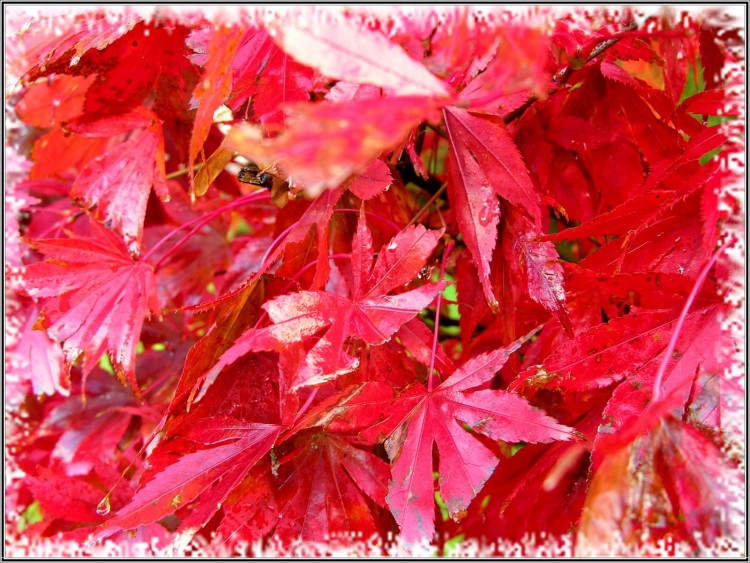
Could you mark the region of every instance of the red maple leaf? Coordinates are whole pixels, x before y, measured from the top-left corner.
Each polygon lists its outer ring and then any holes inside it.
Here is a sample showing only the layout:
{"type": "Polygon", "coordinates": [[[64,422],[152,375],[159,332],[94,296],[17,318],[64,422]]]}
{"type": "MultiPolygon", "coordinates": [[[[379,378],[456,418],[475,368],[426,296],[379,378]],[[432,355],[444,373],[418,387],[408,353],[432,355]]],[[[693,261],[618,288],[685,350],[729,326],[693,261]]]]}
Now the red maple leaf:
{"type": "Polygon", "coordinates": [[[358,364],[344,349],[344,343],[352,335],[372,345],[384,343],[405,323],[430,304],[437,294],[445,287],[444,283],[432,283],[395,295],[386,295],[391,291],[415,279],[438,242],[441,232],[429,231],[420,226],[411,227],[399,233],[379,253],[374,265],[372,263],[372,239],[364,218],[361,214],[352,248],[352,267],[354,275],[350,298],[321,291],[302,291],[279,297],[265,303],[263,307],[274,324],[264,329],[253,329],[242,335],[207,374],[202,389],[197,398],[201,397],[221,369],[250,350],[280,349],[308,338],[324,328],[330,327],[308,353],[305,364],[301,367],[293,383],[295,387],[320,383],[355,368],[358,364]]]}
{"type": "Polygon", "coordinates": [[[286,106],[297,102],[308,101],[309,91],[312,87],[313,71],[308,67],[302,65],[276,46],[270,36],[264,30],[254,30],[246,35],[238,48],[233,65],[233,80],[232,91],[227,101],[227,106],[236,111],[251,97],[253,110],[259,120],[265,125],[279,125],[284,123],[286,106]]]}
{"type": "Polygon", "coordinates": [[[733,506],[737,501],[736,492],[740,490],[742,475],[723,460],[719,451],[711,441],[692,427],[678,420],[667,418],[650,433],[607,457],[592,480],[578,531],[576,553],[582,556],[595,556],[616,554],[625,556],[633,552],[633,546],[643,541],[657,541],[667,535],[676,536],[700,553],[718,537],[735,536],[739,513],[733,506]],[[723,485],[717,486],[716,475],[723,475],[723,485]],[[699,543],[695,535],[698,530],[705,544],[699,543]]]}
{"type": "Polygon", "coordinates": [[[193,93],[193,98],[198,102],[198,106],[190,140],[188,162],[192,176],[195,163],[202,151],[213,121],[213,114],[227,98],[231,91],[231,77],[230,66],[244,32],[236,27],[218,26],[211,30],[211,37],[208,52],[208,59],[202,76],[193,93]]]}
{"type": "Polygon", "coordinates": [[[46,261],[27,266],[23,291],[27,296],[45,299],[38,324],[53,339],[62,342],[66,361],[70,365],[83,353],[83,370],[85,375],[95,367],[104,353],[109,353],[118,376],[138,393],[135,375],[136,349],[144,319],[150,314],[160,315],[161,311],[156,292],[156,281],[150,264],[134,260],[119,237],[92,220],[90,224],[93,237],[89,238],[45,239],[29,241],[31,246],[47,257],[46,261]]]}
{"type": "Polygon", "coordinates": [[[366,498],[384,507],[389,473],[387,463],[367,450],[356,448],[345,440],[324,432],[298,438],[288,453],[279,459],[278,477],[273,480],[277,482],[278,523],[275,529],[275,535],[284,541],[299,539],[306,542],[327,543],[344,543],[356,533],[360,533],[364,537],[370,537],[376,532],[376,525],[366,498]]]}
{"type": "Polygon", "coordinates": [[[125,133],[129,134],[128,139],[89,162],[79,173],[71,191],[71,196],[81,201],[89,208],[96,207],[95,217],[108,226],[115,228],[121,232],[131,252],[137,254],[140,250],[146,208],[152,185],[157,195],[164,201],[171,199],[166,185],[164,156],[164,140],[161,126],[157,117],[143,106],[128,114],[112,118],[68,126],[77,134],[86,137],[108,137],[125,133]]]}
{"type": "Polygon", "coordinates": [[[221,503],[262,455],[269,451],[279,431],[279,426],[264,424],[255,424],[223,417],[211,419],[204,419],[185,434],[192,441],[214,447],[183,453],[176,462],[166,466],[136,492],[129,504],[117,512],[96,535],[92,541],[108,536],[117,531],[129,529],[158,520],[171,513],[202,495],[211,496],[210,500],[204,497],[200,508],[183,520],[180,531],[190,535],[207,521],[218,509],[217,503],[221,503]],[[220,479],[220,483],[213,489],[214,483],[220,479]]]}
{"type": "Polygon", "coordinates": [[[497,455],[470,433],[476,432],[495,440],[511,442],[547,442],[573,439],[573,431],[532,406],[516,394],[498,390],[469,391],[488,382],[505,363],[509,356],[521,343],[472,358],[432,392],[418,384],[396,400],[402,410],[405,403],[411,408],[385,443],[392,466],[392,480],[387,500],[401,531],[401,538],[408,545],[431,539],[434,532],[433,443],[437,445],[440,456],[439,469],[440,474],[439,489],[450,515],[459,519],[500,461],[497,455]]]}
{"type": "Polygon", "coordinates": [[[392,43],[380,32],[371,30],[352,19],[340,18],[334,22],[313,7],[290,13],[287,18],[280,18],[270,21],[266,27],[283,50],[300,62],[318,70],[324,75],[342,80],[379,86],[399,96],[428,96],[443,97],[449,95],[446,85],[431,73],[420,63],[414,60],[400,47],[392,43]],[[356,36],[358,41],[352,42],[351,38],[356,36]]]}
{"type": "Polygon", "coordinates": [[[351,175],[362,171],[384,151],[391,149],[415,126],[431,117],[436,105],[434,98],[423,96],[401,96],[333,103],[297,104],[291,108],[286,127],[283,133],[273,138],[266,138],[262,130],[247,124],[235,126],[228,136],[228,141],[240,154],[256,162],[276,162],[292,181],[304,187],[310,196],[318,196],[322,190],[334,188],[342,183],[351,175]],[[376,129],[371,126],[374,122],[380,123],[376,129]]]}
{"type": "Polygon", "coordinates": [[[562,538],[560,555],[712,554],[739,546],[742,532],[731,525],[741,498],[742,382],[730,353],[741,345],[742,267],[728,249],[743,239],[744,214],[736,171],[742,138],[742,29],[722,12],[636,18],[628,11],[575,11],[554,17],[548,29],[499,9],[343,7],[245,8],[220,21],[202,14],[119,14],[27,15],[8,11],[7,70],[20,79],[6,100],[19,119],[9,129],[6,274],[9,285],[9,461],[14,470],[7,492],[9,547],[43,550],[110,536],[124,551],[167,541],[179,556],[197,545],[205,555],[334,554],[386,553],[393,533],[408,552],[424,543],[441,555],[479,544],[481,555],[516,556],[519,540],[529,554],[562,538]]]}
{"type": "Polygon", "coordinates": [[[444,114],[447,130],[453,149],[450,157],[449,182],[449,194],[454,204],[459,229],[477,265],[485,295],[489,304],[496,309],[498,305],[490,284],[490,264],[497,239],[497,228],[500,218],[500,209],[496,194],[520,207],[535,220],[538,228],[540,220],[540,202],[518,150],[503,128],[487,120],[457,108],[446,108],[444,114]]]}
{"type": "Polygon", "coordinates": [[[13,341],[7,343],[6,353],[9,361],[9,372],[30,379],[34,393],[38,395],[52,395],[58,392],[65,395],[70,394],[70,383],[63,367],[63,353],[59,344],[50,339],[43,331],[34,330],[34,326],[39,314],[39,309],[35,307],[28,307],[26,320],[21,319],[18,338],[13,341]]]}

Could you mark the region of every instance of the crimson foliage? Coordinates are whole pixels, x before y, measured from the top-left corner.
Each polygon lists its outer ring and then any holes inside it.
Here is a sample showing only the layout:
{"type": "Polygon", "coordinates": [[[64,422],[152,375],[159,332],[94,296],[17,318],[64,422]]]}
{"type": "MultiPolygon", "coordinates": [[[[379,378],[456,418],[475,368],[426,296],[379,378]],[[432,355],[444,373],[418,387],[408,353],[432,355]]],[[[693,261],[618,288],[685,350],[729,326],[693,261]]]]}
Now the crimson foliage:
{"type": "Polygon", "coordinates": [[[740,76],[727,71],[741,54],[740,30],[715,15],[557,14],[535,24],[504,12],[459,8],[401,10],[360,8],[262,10],[218,25],[202,16],[88,14],[69,18],[39,16],[8,42],[11,70],[21,76],[9,105],[19,120],[9,135],[11,165],[6,202],[6,275],[11,331],[6,364],[10,466],[20,471],[8,488],[8,531],[32,544],[74,542],[94,553],[110,538],[122,546],[155,539],[182,549],[191,541],[207,554],[246,553],[451,553],[474,544],[488,554],[508,554],[522,541],[529,554],[550,545],[576,555],[715,554],[741,540],[740,428],[742,385],[729,371],[738,339],[721,325],[737,307],[723,299],[739,278],[727,256],[743,220],[732,167],[742,140],[740,76]]]}

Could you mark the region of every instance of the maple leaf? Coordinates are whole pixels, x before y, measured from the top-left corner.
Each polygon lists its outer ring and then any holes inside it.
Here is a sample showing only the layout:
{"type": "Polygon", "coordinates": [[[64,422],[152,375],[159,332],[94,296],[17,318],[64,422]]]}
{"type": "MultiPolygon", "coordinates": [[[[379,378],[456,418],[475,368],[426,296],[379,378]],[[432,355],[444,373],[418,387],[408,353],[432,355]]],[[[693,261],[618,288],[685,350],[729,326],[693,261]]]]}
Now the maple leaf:
{"type": "Polygon", "coordinates": [[[593,271],[612,274],[623,272],[648,272],[679,273],[693,278],[705,262],[710,252],[703,246],[704,230],[701,221],[684,222],[685,216],[700,217],[700,202],[702,193],[696,192],[683,200],[679,200],[670,207],[662,209],[649,221],[650,225],[645,228],[638,228],[627,236],[616,239],[580,260],[579,265],[593,271]],[[650,241],[650,245],[644,245],[644,241],[650,241]],[[668,238],[662,234],[670,232],[668,238]]]}
{"type": "Polygon", "coordinates": [[[375,160],[371,165],[360,174],[355,177],[347,185],[348,189],[355,195],[363,200],[371,199],[386,190],[393,183],[393,178],[387,165],[381,160],[375,160]]]}
{"type": "Polygon", "coordinates": [[[260,29],[248,33],[237,50],[232,67],[233,74],[232,91],[227,100],[226,105],[233,110],[237,111],[248,98],[253,98],[253,112],[265,126],[283,124],[285,117],[284,113],[287,105],[308,100],[313,78],[313,70],[300,64],[275,45],[271,37],[264,30],[260,29]]]}
{"type": "Polygon", "coordinates": [[[742,478],[739,472],[725,462],[716,446],[697,430],[682,422],[669,417],[650,433],[607,457],[599,468],[590,485],[576,540],[576,556],[623,555],[641,553],[646,543],[646,553],[657,553],[655,544],[666,535],[685,543],[692,553],[712,553],[705,547],[713,545],[718,537],[736,537],[737,508],[733,508],[742,478]],[[695,537],[698,531],[702,537],[702,542],[695,537]]]}
{"type": "Polygon", "coordinates": [[[237,485],[251,467],[265,454],[269,451],[279,431],[278,425],[254,424],[223,417],[214,419],[202,419],[199,427],[195,427],[185,435],[197,442],[214,446],[182,455],[176,462],[165,467],[138,490],[128,505],[119,510],[90,541],[97,541],[119,530],[129,529],[158,520],[190,502],[201,495],[214,493],[213,497],[202,504],[201,508],[181,523],[180,532],[190,535],[207,521],[218,509],[217,502],[221,503],[233,486],[237,485]],[[211,488],[218,479],[222,479],[214,492],[211,488]]]}
{"type": "Polygon", "coordinates": [[[67,365],[71,364],[84,352],[83,370],[86,375],[96,366],[103,353],[109,352],[120,380],[127,381],[138,394],[135,372],[136,347],[144,320],[149,313],[158,315],[161,311],[156,292],[156,282],[151,265],[133,260],[120,238],[91,220],[92,238],[44,239],[29,241],[30,245],[47,257],[47,261],[26,266],[24,294],[36,298],[46,298],[39,323],[54,340],[62,342],[67,365]]]}
{"type": "Polygon", "coordinates": [[[69,135],[59,126],[55,126],[47,133],[41,136],[34,144],[32,151],[35,162],[30,174],[31,179],[55,178],[60,179],[68,179],[79,172],[89,162],[100,155],[106,150],[109,143],[109,139],[97,139],[83,138],[69,135]]]}
{"type": "Polygon", "coordinates": [[[389,472],[387,463],[368,451],[354,447],[345,440],[334,435],[325,433],[319,433],[307,436],[300,436],[294,443],[291,451],[279,459],[277,499],[279,514],[274,536],[286,542],[297,539],[307,542],[324,543],[337,543],[357,532],[368,538],[376,532],[376,525],[365,497],[368,497],[381,506],[385,506],[385,497],[389,472]]]}
{"type": "Polygon", "coordinates": [[[291,108],[286,127],[282,134],[271,139],[265,138],[261,129],[245,124],[235,126],[228,135],[228,142],[242,155],[255,162],[276,162],[293,181],[303,186],[309,195],[315,196],[325,189],[336,187],[353,174],[363,170],[384,151],[390,149],[420,122],[431,118],[435,105],[433,98],[422,96],[405,96],[336,103],[298,104],[291,108]]]}
{"type": "Polygon", "coordinates": [[[653,190],[633,197],[608,212],[600,214],[595,218],[581,225],[552,234],[546,235],[542,239],[548,241],[570,240],[583,237],[624,234],[630,231],[634,231],[640,227],[649,224],[662,208],[665,203],[669,204],[674,201],[675,193],[667,190],[653,190]]]}
{"type": "MultiPolygon", "coordinates": [[[[101,11],[78,15],[72,23],[72,30],[61,39],[59,35],[53,33],[49,39],[43,39],[26,54],[28,60],[35,63],[21,79],[25,82],[30,83],[43,76],[54,73],[63,73],[71,67],[75,67],[86,54],[93,51],[100,51],[127,33],[142,19],[135,14],[118,14],[114,17],[101,11]]],[[[37,33],[47,25],[49,27],[49,20],[42,19],[34,22],[32,34],[37,33]]],[[[72,73],[77,73],[74,68],[72,73]]]]}
{"type": "MultiPolygon", "coordinates": [[[[175,393],[175,399],[181,399],[184,394],[189,392],[197,380],[199,375],[209,368],[242,332],[256,320],[258,310],[265,284],[259,280],[244,287],[231,302],[231,306],[219,307],[214,317],[214,321],[208,333],[191,347],[175,393]]],[[[172,408],[179,402],[174,401],[172,408]]]]}
{"type": "MultiPolygon", "coordinates": [[[[576,154],[546,140],[546,137],[555,134],[549,122],[557,112],[557,107],[543,107],[539,112],[525,113],[516,130],[515,139],[531,174],[546,196],[554,198],[564,210],[564,215],[573,220],[582,222],[593,217],[597,196],[592,187],[584,166],[576,154]]],[[[553,97],[546,104],[552,104],[553,97]]]]}
{"type": "Polygon", "coordinates": [[[674,113],[674,103],[665,92],[651,87],[645,82],[635,77],[624,69],[612,61],[603,61],[600,66],[600,70],[603,76],[608,79],[619,82],[638,94],[650,103],[662,117],[668,117],[674,113]]]}
{"type": "Polygon", "coordinates": [[[344,17],[330,18],[333,14],[307,8],[289,12],[285,17],[269,21],[266,27],[271,35],[284,51],[300,62],[318,70],[325,75],[342,80],[379,86],[399,96],[432,96],[443,97],[448,95],[448,88],[421,64],[411,58],[398,46],[393,44],[383,35],[344,17]]]}
{"type": "Polygon", "coordinates": [[[261,467],[247,475],[242,481],[227,497],[223,505],[223,517],[215,533],[215,537],[212,543],[226,545],[232,540],[247,541],[254,541],[270,532],[278,522],[278,507],[276,503],[270,472],[267,467],[261,467]]]}
{"type": "MultiPolygon", "coordinates": [[[[492,58],[482,72],[472,79],[460,93],[459,98],[469,104],[472,109],[485,108],[492,114],[499,105],[506,113],[516,108],[508,107],[508,101],[514,97],[519,100],[518,105],[523,104],[532,95],[542,96],[550,77],[548,68],[544,65],[545,55],[549,48],[549,38],[539,30],[511,24],[503,27],[495,36],[490,36],[494,48],[490,54],[492,58]]],[[[478,58],[473,61],[475,65],[483,59],[478,58]]],[[[451,41],[456,41],[456,37],[451,37],[451,41]]]]}
{"type": "MultiPolygon", "coordinates": [[[[712,303],[687,315],[681,325],[676,345],[667,359],[663,354],[651,356],[645,352],[641,359],[642,366],[628,375],[627,379],[616,388],[602,413],[608,422],[601,426],[594,442],[593,461],[597,465],[620,446],[634,441],[636,437],[655,428],[665,416],[683,414],[697,375],[704,370],[713,373],[720,373],[725,367],[723,359],[720,324],[722,309],[720,304],[712,303]],[[655,378],[661,364],[665,365],[665,376],[660,387],[664,397],[656,398],[655,378]]],[[[672,332],[676,327],[670,326],[672,332]]]]}
{"type": "Polygon", "coordinates": [[[696,93],[682,101],[679,107],[683,112],[704,115],[734,115],[739,116],[741,103],[737,96],[734,92],[721,89],[712,89],[696,93]]]}
{"type": "Polygon", "coordinates": [[[166,183],[164,163],[164,138],[158,118],[143,106],[132,112],[114,119],[105,119],[95,122],[68,126],[77,134],[88,137],[105,137],[132,131],[128,140],[110,149],[90,162],[80,171],[71,190],[71,196],[81,201],[90,208],[96,207],[95,217],[107,225],[118,229],[124,237],[130,251],[137,254],[140,249],[147,204],[152,185],[157,195],[164,201],[169,201],[170,197],[166,183]]]}
{"type": "Polygon", "coordinates": [[[25,123],[39,127],[48,128],[53,125],[59,125],[68,120],[79,116],[82,112],[86,92],[95,77],[81,77],[58,75],[52,77],[47,81],[34,84],[26,92],[16,106],[16,111],[18,115],[25,123]]]}
{"type": "MultiPolygon", "coordinates": [[[[185,39],[188,29],[180,25],[170,25],[163,21],[148,23],[141,21],[121,37],[113,42],[104,50],[93,50],[86,53],[76,65],[69,67],[68,72],[87,75],[92,72],[96,73],[96,79],[86,92],[85,111],[87,120],[95,120],[105,116],[121,113],[139,104],[152,92],[159,98],[175,97],[184,103],[188,101],[180,90],[170,90],[169,86],[184,89],[194,82],[196,73],[186,55],[185,39]],[[156,50],[160,56],[153,56],[156,50]]],[[[155,112],[167,108],[162,101],[155,104],[155,112]]]]}
{"type": "MultiPolygon", "coordinates": [[[[494,57],[498,42],[496,31],[489,26],[474,25],[476,14],[469,6],[457,6],[444,12],[445,23],[434,30],[430,40],[430,50],[425,53],[425,65],[438,75],[448,76],[451,84],[459,85],[472,78],[476,73],[485,71],[488,64],[494,57]]],[[[415,29],[411,23],[410,36],[421,36],[425,31],[415,29]]],[[[404,27],[408,27],[409,23],[403,22],[404,27]]],[[[463,90],[458,96],[462,96],[463,90]]]]}
{"type": "MultiPolygon", "coordinates": [[[[92,121],[125,112],[142,102],[153,91],[153,109],[163,120],[176,146],[178,157],[184,159],[187,148],[184,135],[193,119],[188,106],[190,93],[197,79],[197,72],[186,56],[185,39],[189,28],[163,20],[146,22],[130,16],[120,17],[121,25],[115,25],[117,20],[92,18],[88,24],[95,28],[102,27],[101,36],[95,34],[88,38],[84,32],[75,48],[62,51],[53,50],[47,56],[57,60],[31,70],[26,79],[54,73],[87,76],[85,89],[81,94],[85,99],[81,121],[92,121]]],[[[74,41],[73,35],[65,41],[74,41]]]]}
{"type": "Polygon", "coordinates": [[[652,310],[663,309],[677,309],[683,304],[693,285],[693,279],[677,274],[649,273],[634,273],[614,275],[611,276],[582,269],[572,264],[565,264],[566,277],[566,290],[570,292],[584,292],[589,295],[595,292],[599,293],[599,299],[607,317],[613,319],[629,314],[635,307],[652,310]]]}
{"type": "Polygon", "coordinates": [[[301,367],[293,386],[311,385],[323,382],[356,367],[357,362],[343,350],[344,342],[352,335],[374,345],[384,343],[405,323],[430,304],[437,294],[445,287],[444,283],[432,283],[395,295],[386,295],[391,291],[414,280],[442,235],[439,231],[429,231],[420,225],[411,227],[401,232],[385,245],[372,266],[372,239],[364,219],[361,215],[352,250],[354,278],[350,298],[322,291],[302,291],[278,297],[265,303],[263,307],[274,324],[264,329],[251,330],[242,335],[207,374],[202,389],[197,396],[197,401],[222,369],[250,350],[282,349],[286,345],[302,341],[328,326],[327,332],[308,353],[305,365],[301,367]]]}
{"type": "Polygon", "coordinates": [[[492,290],[490,279],[490,264],[497,239],[497,229],[500,219],[500,206],[493,188],[474,155],[470,153],[458,154],[456,150],[449,153],[448,186],[448,194],[453,205],[459,229],[468,248],[474,258],[485,297],[490,306],[496,309],[498,304],[492,290]]]}
{"type": "MultiPolygon", "coordinates": [[[[117,448],[139,438],[137,433],[131,438],[126,432],[134,422],[139,421],[143,430],[161,415],[157,401],[149,403],[139,403],[130,390],[122,386],[108,373],[101,369],[95,369],[85,381],[75,379],[70,398],[51,406],[44,420],[45,426],[53,433],[60,433],[50,453],[50,461],[61,462],[67,467],[75,467],[70,475],[78,475],[89,470],[103,471],[102,466],[106,464],[115,464],[122,459],[122,452],[117,448]],[[84,382],[86,386],[86,401],[80,392],[84,382]]],[[[146,381],[144,375],[148,372],[152,373],[159,368],[168,369],[162,362],[154,361],[154,352],[138,356],[138,367],[144,369],[139,371],[140,382],[146,381]]],[[[91,506],[92,511],[101,499],[101,495],[91,506]]],[[[172,354],[165,354],[161,357],[168,359],[172,354]]]]}
{"type": "Polygon", "coordinates": [[[188,162],[192,178],[195,162],[202,150],[212,124],[214,112],[227,98],[231,91],[231,73],[227,72],[238,48],[244,32],[236,26],[231,27],[222,25],[216,27],[212,30],[208,54],[208,61],[203,74],[193,93],[193,98],[198,101],[198,106],[190,140],[188,162]]]}
{"type": "Polygon", "coordinates": [[[38,307],[30,307],[27,311],[27,316],[20,327],[18,336],[16,340],[9,339],[6,347],[7,360],[6,369],[8,373],[20,378],[30,379],[34,393],[38,395],[52,395],[56,393],[66,395],[70,394],[70,383],[67,379],[63,364],[63,352],[59,345],[48,337],[43,331],[33,330],[35,322],[39,315],[38,307]]]}
{"type": "Polygon", "coordinates": [[[430,366],[434,352],[435,364],[439,372],[448,375],[452,374],[456,367],[451,359],[440,346],[433,352],[432,343],[434,336],[432,332],[421,320],[415,318],[404,324],[395,335],[414,358],[418,362],[426,366],[430,366]]]}
{"type": "Polygon", "coordinates": [[[103,518],[95,512],[95,508],[101,497],[101,491],[93,484],[82,479],[65,475],[57,475],[48,468],[40,468],[38,474],[30,479],[30,487],[35,497],[40,500],[43,509],[48,518],[58,518],[74,522],[99,523],[103,518]]]}
{"type": "Polygon", "coordinates": [[[453,148],[449,157],[449,179],[448,188],[460,231],[476,263],[486,298],[492,308],[497,310],[498,304],[492,290],[490,279],[490,265],[497,238],[497,228],[500,218],[500,208],[496,194],[521,207],[535,219],[537,226],[540,221],[539,199],[516,147],[502,128],[485,119],[478,117],[457,108],[445,108],[444,113],[447,131],[453,148]]]}
{"type": "Polygon", "coordinates": [[[540,227],[541,213],[539,197],[528,173],[519,151],[502,126],[498,125],[487,119],[472,114],[456,107],[448,107],[443,110],[447,131],[454,151],[465,161],[470,158],[476,162],[496,193],[509,202],[521,208],[535,221],[535,226],[540,227]]]}
{"type": "Polygon", "coordinates": [[[198,13],[177,20],[169,13],[51,15],[8,14],[7,68],[22,79],[6,100],[21,122],[11,130],[6,272],[9,294],[9,461],[16,470],[8,488],[9,547],[39,549],[108,536],[125,550],[158,540],[187,555],[196,543],[206,556],[259,555],[268,547],[292,555],[372,553],[372,545],[350,537],[351,532],[382,539],[401,528],[401,548],[425,543],[447,555],[457,536],[502,556],[517,555],[518,540],[532,551],[549,547],[549,537],[569,536],[578,555],[714,554],[740,543],[741,498],[742,380],[731,371],[742,328],[719,295],[741,299],[740,268],[717,244],[745,222],[733,167],[744,135],[739,96],[742,29],[719,11],[680,18],[574,11],[550,22],[550,30],[495,9],[350,7],[252,8],[222,22],[198,13]],[[456,296],[431,280],[443,227],[459,240],[447,238],[440,278],[456,284],[456,296]],[[250,168],[236,176],[238,148],[250,168]],[[146,321],[167,305],[173,310],[164,320],[146,321]],[[257,167],[256,187],[243,183],[257,167]]]}
{"type": "Polygon", "coordinates": [[[605,386],[635,373],[665,349],[667,343],[670,326],[675,321],[675,313],[671,311],[639,311],[623,318],[615,319],[582,332],[573,340],[564,344],[549,356],[541,366],[535,366],[520,374],[517,384],[532,386],[545,386],[566,390],[582,390],[605,386]]]}
{"type": "Polygon", "coordinates": [[[537,232],[529,220],[515,208],[506,205],[506,221],[503,227],[503,249],[507,263],[518,281],[515,286],[523,285],[532,299],[556,315],[568,335],[572,337],[573,331],[566,305],[566,299],[563,281],[563,271],[556,248],[551,243],[537,240],[537,232]]]}
{"type": "MultiPolygon", "coordinates": [[[[485,485],[481,493],[482,503],[480,510],[474,511],[458,524],[459,530],[479,528],[486,537],[497,537],[518,542],[525,537],[533,537],[531,547],[543,545],[544,537],[551,534],[557,537],[567,533],[578,520],[586,497],[586,474],[590,465],[585,445],[580,442],[565,441],[548,444],[527,444],[509,458],[502,461],[485,485]]],[[[586,418],[575,425],[586,439],[595,434],[602,413],[592,408],[586,418]]]]}
{"type": "Polygon", "coordinates": [[[354,363],[342,350],[345,339],[351,334],[370,344],[379,344],[390,338],[401,326],[429,304],[444,287],[442,283],[433,283],[392,296],[386,294],[414,279],[438,241],[441,232],[426,230],[420,226],[404,230],[382,249],[374,265],[371,265],[372,243],[364,218],[360,218],[352,249],[352,263],[354,277],[350,299],[323,292],[299,292],[290,296],[278,297],[264,306],[274,324],[271,333],[280,342],[298,341],[300,335],[309,335],[311,331],[330,326],[327,332],[308,354],[307,367],[299,375],[295,385],[320,383],[336,373],[330,370],[350,370],[354,363]]]}
{"type": "Polygon", "coordinates": [[[410,410],[384,444],[392,464],[392,479],[387,501],[400,528],[403,542],[408,546],[432,537],[434,531],[433,444],[437,445],[440,456],[439,469],[439,489],[450,515],[456,519],[465,510],[499,463],[496,454],[471,435],[467,427],[494,440],[536,442],[573,439],[573,431],[530,405],[520,396],[500,390],[481,390],[468,393],[471,389],[488,382],[520,345],[518,341],[513,346],[498,349],[471,359],[432,392],[419,385],[414,386],[408,395],[402,393],[397,402],[409,404],[410,410]]]}

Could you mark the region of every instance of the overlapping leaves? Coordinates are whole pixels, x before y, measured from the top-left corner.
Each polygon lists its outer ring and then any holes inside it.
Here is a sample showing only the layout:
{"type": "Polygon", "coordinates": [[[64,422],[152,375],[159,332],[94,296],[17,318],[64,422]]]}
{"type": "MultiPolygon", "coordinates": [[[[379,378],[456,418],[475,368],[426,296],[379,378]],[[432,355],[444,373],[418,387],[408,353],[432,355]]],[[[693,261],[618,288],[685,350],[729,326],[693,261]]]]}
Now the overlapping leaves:
{"type": "Polygon", "coordinates": [[[623,556],[644,553],[666,537],[699,554],[712,542],[738,536],[726,519],[738,499],[722,493],[720,479],[739,482],[732,456],[739,384],[728,376],[724,351],[737,344],[721,324],[732,310],[720,300],[732,275],[721,233],[741,222],[739,200],[723,191],[741,134],[739,99],[721,65],[734,60],[739,35],[711,18],[673,22],[654,16],[639,31],[630,15],[573,16],[557,20],[550,33],[508,19],[500,26],[469,8],[447,9],[437,20],[369,8],[257,9],[248,25],[196,16],[179,23],[165,17],[71,18],[71,29],[55,37],[36,24],[27,27],[20,96],[11,100],[24,126],[12,138],[29,161],[15,164],[29,180],[8,182],[13,236],[27,236],[8,264],[19,331],[9,353],[20,433],[14,457],[28,476],[14,484],[7,507],[32,522],[27,535],[130,539],[122,532],[170,538],[179,549],[195,537],[219,555],[237,543],[274,540],[289,554],[308,541],[328,553],[352,533],[383,538],[397,531],[402,549],[453,537],[519,540],[532,534],[572,534],[578,554],[604,556],[610,539],[623,556]],[[248,164],[236,151],[259,171],[249,184],[239,183],[235,170],[248,164]],[[101,384],[110,368],[133,392],[101,384]]]}

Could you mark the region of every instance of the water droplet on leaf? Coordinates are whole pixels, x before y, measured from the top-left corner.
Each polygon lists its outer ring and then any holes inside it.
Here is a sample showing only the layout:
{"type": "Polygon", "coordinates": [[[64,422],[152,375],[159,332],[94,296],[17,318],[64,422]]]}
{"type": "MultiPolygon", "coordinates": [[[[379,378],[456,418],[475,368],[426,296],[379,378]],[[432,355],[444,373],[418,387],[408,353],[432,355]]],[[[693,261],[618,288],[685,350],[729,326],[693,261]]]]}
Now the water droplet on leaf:
{"type": "Polygon", "coordinates": [[[106,515],[110,512],[111,508],[109,498],[107,495],[97,506],[96,509],[97,514],[102,515],[106,515]]]}
{"type": "Polygon", "coordinates": [[[485,202],[482,207],[479,214],[479,223],[484,226],[490,223],[492,218],[492,207],[489,202],[485,202]]]}
{"type": "Polygon", "coordinates": [[[392,251],[396,249],[398,245],[396,241],[392,241],[388,244],[387,249],[388,250],[392,251]]]}

